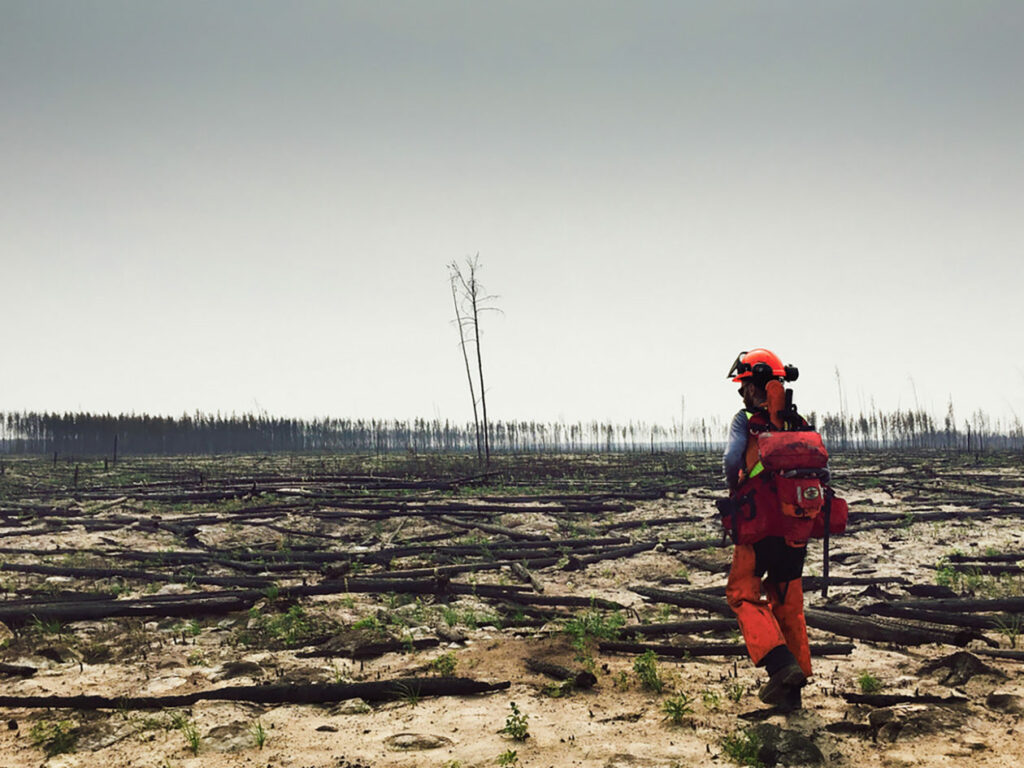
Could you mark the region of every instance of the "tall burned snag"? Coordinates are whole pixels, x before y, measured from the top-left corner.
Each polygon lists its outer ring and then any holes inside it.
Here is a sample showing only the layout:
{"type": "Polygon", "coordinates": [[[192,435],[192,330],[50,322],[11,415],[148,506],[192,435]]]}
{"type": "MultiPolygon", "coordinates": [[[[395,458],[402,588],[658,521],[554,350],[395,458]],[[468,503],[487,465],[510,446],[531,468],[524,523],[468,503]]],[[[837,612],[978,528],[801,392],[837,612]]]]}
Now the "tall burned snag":
{"type": "Polygon", "coordinates": [[[485,465],[489,465],[490,455],[490,440],[482,359],[480,326],[479,321],[481,312],[497,309],[486,305],[498,297],[486,294],[477,277],[480,267],[478,255],[470,259],[461,267],[455,260],[448,265],[450,282],[455,312],[455,321],[459,331],[460,347],[463,355],[471,397],[476,435],[478,457],[485,465]],[[470,345],[475,352],[476,364],[476,379],[470,360],[470,345]]]}

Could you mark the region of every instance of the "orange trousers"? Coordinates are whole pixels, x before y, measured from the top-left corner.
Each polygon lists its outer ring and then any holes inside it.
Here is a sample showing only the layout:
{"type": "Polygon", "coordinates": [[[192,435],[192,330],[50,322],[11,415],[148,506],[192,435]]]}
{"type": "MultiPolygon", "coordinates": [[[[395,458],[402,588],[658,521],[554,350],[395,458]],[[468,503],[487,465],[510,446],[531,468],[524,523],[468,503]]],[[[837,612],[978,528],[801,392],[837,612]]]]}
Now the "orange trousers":
{"type": "Polygon", "coordinates": [[[735,613],[750,656],[756,666],[770,651],[781,645],[788,647],[806,675],[811,676],[810,653],[804,616],[802,584],[800,577],[804,555],[803,551],[787,553],[788,544],[781,547],[776,546],[767,551],[761,547],[762,559],[768,558],[768,562],[758,562],[757,545],[735,545],[726,590],[727,602],[735,613]],[[795,565],[795,577],[785,581],[773,579],[773,571],[791,576],[795,565]],[[767,597],[767,602],[762,597],[762,591],[767,597]],[[761,578],[767,569],[767,578],[761,578]],[[782,562],[772,562],[773,558],[782,562]]]}

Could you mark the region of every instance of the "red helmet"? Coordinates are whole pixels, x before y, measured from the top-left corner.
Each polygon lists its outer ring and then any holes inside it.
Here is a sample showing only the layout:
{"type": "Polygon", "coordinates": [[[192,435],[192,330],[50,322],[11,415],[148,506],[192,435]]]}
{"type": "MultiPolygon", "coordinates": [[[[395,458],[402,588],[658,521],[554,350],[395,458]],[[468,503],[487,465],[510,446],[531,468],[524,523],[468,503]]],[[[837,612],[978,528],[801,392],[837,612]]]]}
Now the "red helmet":
{"type": "Polygon", "coordinates": [[[743,351],[737,357],[727,375],[734,382],[739,382],[749,378],[755,378],[763,384],[772,378],[779,378],[788,381],[795,381],[798,375],[798,370],[792,366],[785,366],[777,355],[766,349],[758,348],[748,351],[743,351]]]}

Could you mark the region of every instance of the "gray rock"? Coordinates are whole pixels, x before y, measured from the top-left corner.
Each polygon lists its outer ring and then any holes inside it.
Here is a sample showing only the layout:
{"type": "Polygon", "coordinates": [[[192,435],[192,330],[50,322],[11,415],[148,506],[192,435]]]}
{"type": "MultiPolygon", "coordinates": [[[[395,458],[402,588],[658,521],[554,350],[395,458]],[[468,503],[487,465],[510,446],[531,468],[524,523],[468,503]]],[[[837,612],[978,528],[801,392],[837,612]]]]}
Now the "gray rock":
{"type": "Polygon", "coordinates": [[[372,708],[363,700],[359,698],[355,698],[340,703],[331,710],[332,714],[350,715],[363,714],[370,712],[372,708]]]}
{"type": "Polygon", "coordinates": [[[941,670],[947,670],[940,682],[944,685],[952,687],[961,686],[965,684],[973,677],[977,675],[989,676],[1005,680],[1006,675],[1000,671],[984,663],[976,656],[966,651],[959,651],[954,653],[926,663],[919,669],[922,674],[932,673],[941,670]]]}
{"type": "Polygon", "coordinates": [[[904,704],[876,709],[869,714],[868,722],[875,731],[877,740],[892,742],[905,740],[918,736],[941,732],[952,733],[959,732],[963,727],[965,715],[961,712],[937,706],[916,704],[904,704]]]}
{"type": "Polygon", "coordinates": [[[222,665],[220,669],[215,672],[211,679],[215,682],[238,677],[243,677],[258,678],[263,676],[263,668],[257,663],[249,661],[230,661],[222,665]]]}
{"type": "Polygon", "coordinates": [[[442,736],[412,733],[400,733],[387,738],[384,742],[390,749],[406,751],[414,751],[435,749],[452,745],[452,741],[442,736]]]}
{"type": "Polygon", "coordinates": [[[108,721],[82,727],[79,732],[76,747],[80,752],[93,752],[108,747],[133,735],[136,731],[136,726],[130,722],[118,722],[108,721]]]}
{"type": "Polygon", "coordinates": [[[871,727],[877,729],[886,724],[894,721],[898,718],[894,707],[886,707],[873,710],[868,714],[868,721],[871,727]]]}
{"type": "Polygon", "coordinates": [[[160,587],[155,594],[160,595],[166,595],[175,594],[173,595],[183,594],[189,590],[188,585],[181,583],[167,583],[160,587]]]}
{"type": "Polygon", "coordinates": [[[6,647],[14,638],[14,634],[7,625],[0,621],[0,648],[6,647]]]}
{"type": "Polygon", "coordinates": [[[992,709],[1012,714],[1024,714],[1024,697],[1015,694],[1003,693],[993,691],[986,697],[986,706],[992,709]]]}
{"type": "Polygon", "coordinates": [[[774,766],[780,764],[787,766],[806,765],[817,765],[824,762],[824,755],[810,738],[796,731],[783,729],[773,724],[763,723],[752,727],[751,732],[759,741],[758,759],[766,766],[774,766]]]}
{"type": "Polygon", "coordinates": [[[220,752],[232,752],[256,746],[251,723],[242,721],[232,721],[230,723],[212,728],[203,738],[203,746],[209,749],[220,752]]]}

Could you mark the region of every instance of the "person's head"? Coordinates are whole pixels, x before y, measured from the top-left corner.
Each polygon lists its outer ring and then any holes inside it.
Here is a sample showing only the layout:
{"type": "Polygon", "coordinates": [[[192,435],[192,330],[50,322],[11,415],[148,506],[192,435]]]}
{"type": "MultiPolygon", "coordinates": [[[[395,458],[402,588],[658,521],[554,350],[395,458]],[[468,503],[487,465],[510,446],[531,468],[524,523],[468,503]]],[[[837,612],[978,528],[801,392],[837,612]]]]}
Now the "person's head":
{"type": "Polygon", "coordinates": [[[741,352],[737,357],[727,375],[733,381],[741,384],[739,393],[748,409],[763,405],[767,397],[766,384],[773,379],[783,381],[795,381],[799,375],[796,367],[784,365],[776,354],[764,348],[757,348],[752,350],[741,352]]]}
{"type": "Polygon", "coordinates": [[[759,386],[751,377],[740,382],[739,393],[747,410],[754,410],[755,408],[763,406],[767,399],[767,393],[764,385],[759,386]]]}

